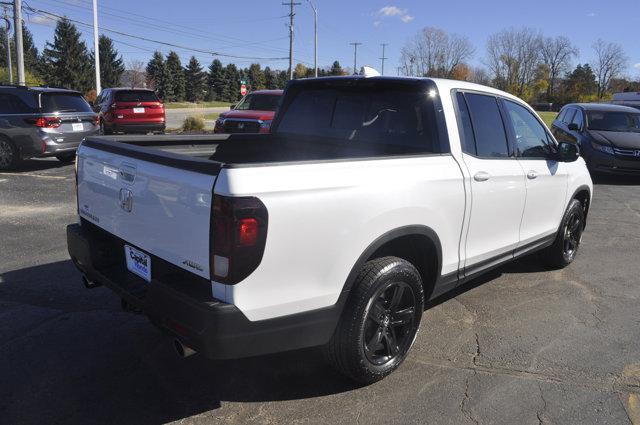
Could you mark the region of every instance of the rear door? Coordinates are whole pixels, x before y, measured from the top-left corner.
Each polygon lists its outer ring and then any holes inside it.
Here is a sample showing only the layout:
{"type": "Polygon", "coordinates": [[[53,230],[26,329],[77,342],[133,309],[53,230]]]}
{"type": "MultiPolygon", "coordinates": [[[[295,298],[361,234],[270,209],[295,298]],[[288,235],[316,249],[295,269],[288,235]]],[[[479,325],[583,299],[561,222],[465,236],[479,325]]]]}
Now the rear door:
{"type": "Polygon", "coordinates": [[[545,237],[553,238],[556,233],[564,211],[568,178],[565,164],[554,159],[556,146],[541,121],[529,110],[520,104],[507,100],[502,100],[506,113],[509,133],[514,143],[518,160],[526,177],[526,203],[520,229],[520,241],[517,249],[526,249],[545,242],[545,237]]]}
{"type": "Polygon", "coordinates": [[[497,98],[486,94],[457,92],[456,96],[462,133],[463,160],[470,173],[471,203],[471,211],[466,242],[465,275],[471,275],[511,256],[519,241],[519,231],[525,200],[525,183],[522,168],[509,149],[505,127],[497,98]]]}
{"type": "MultiPolygon", "coordinates": [[[[179,267],[203,277],[209,278],[209,246],[212,191],[218,170],[216,163],[162,152],[149,148],[126,147],[118,149],[118,144],[92,141],[85,141],[78,150],[78,205],[80,217],[125,241],[125,244],[145,253],[154,255],[179,267]]],[[[151,263],[151,277],[155,271],[151,263]]]]}
{"type": "Polygon", "coordinates": [[[78,143],[88,136],[95,134],[98,129],[96,115],[89,104],[79,93],[69,92],[44,92],[40,94],[40,113],[44,116],[54,116],[59,118],[61,123],[58,127],[43,129],[49,136],[59,144],[70,143],[78,143]]]}

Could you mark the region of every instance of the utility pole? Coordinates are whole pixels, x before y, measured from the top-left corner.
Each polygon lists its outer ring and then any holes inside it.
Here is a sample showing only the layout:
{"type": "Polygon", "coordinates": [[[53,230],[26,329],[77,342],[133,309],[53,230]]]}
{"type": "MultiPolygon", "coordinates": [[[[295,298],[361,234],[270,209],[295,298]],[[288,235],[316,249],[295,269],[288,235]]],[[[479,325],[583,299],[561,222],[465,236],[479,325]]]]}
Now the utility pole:
{"type": "Polygon", "coordinates": [[[93,0],[93,21],[94,43],[94,52],[95,68],[96,90],[96,96],[101,92],[100,69],[99,48],[98,22],[97,5],[97,0],[93,0]]]}
{"type": "Polygon", "coordinates": [[[314,14],[314,70],[315,70],[314,74],[317,79],[318,75],[318,66],[317,64],[318,60],[317,51],[318,42],[317,31],[317,7],[310,1],[312,0],[307,0],[307,1],[313,10],[314,14]]]}
{"type": "Polygon", "coordinates": [[[10,36],[11,21],[8,15],[7,8],[6,4],[3,8],[4,10],[4,14],[3,18],[5,21],[6,26],[5,27],[5,39],[7,48],[6,54],[7,58],[6,58],[8,69],[9,84],[13,84],[13,73],[12,66],[11,51],[10,47],[11,43],[10,36]]]}
{"type": "Polygon", "coordinates": [[[302,3],[291,1],[289,2],[283,2],[282,5],[286,6],[290,6],[290,15],[289,13],[290,20],[289,31],[290,35],[289,52],[289,79],[293,79],[293,70],[294,72],[293,63],[293,53],[294,31],[294,5],[299,5],[302,3]]]}
{"type": "Polygon", "coordinates": [[[384,75],[384,63],[386,59],[388,59],[389,58],[385,57],[385,47],[389,44],[385,43],[383,43],[381,44],[382,48],[382,57],[380,58],[381,60],[381,75],[384,75]]]}
{"type": "Polygon", "coordinates": [[[16,49],[17,61],[18,85],[25,85],[24,54],[23,44],[22,23],[22,0],[14,0],[14,29],[16,49]]]}
{"type": "Polygon", "coordinates": [[[357,46],[363,44],[360,42],[352,42],[348,44],[355,46],[354,47],[354,69],[353,73],[354,75],[358,73],[357,68],[357,46]]]}

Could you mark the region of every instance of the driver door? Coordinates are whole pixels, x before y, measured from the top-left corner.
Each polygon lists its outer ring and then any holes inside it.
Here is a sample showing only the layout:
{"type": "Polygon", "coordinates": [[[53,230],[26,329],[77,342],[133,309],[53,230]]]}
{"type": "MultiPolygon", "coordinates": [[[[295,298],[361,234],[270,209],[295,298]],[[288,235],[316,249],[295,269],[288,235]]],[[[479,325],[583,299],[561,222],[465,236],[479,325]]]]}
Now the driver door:
{"type": "Polygon", "coordinates": [[[565,164],[554,159],[557,147],[544,125],[529,109],[515,102],[503,99],[503,107],[508,118],[508,132],[514,143],[517,159],[525,175],[526,199],[524,211],[520,228],[520,241],[517,249],[524,249],[532,247],[540,243],[548,242],[547,238],[554,237],[565,209],[565,202],[567,194],[568,176],[565,164]]]}

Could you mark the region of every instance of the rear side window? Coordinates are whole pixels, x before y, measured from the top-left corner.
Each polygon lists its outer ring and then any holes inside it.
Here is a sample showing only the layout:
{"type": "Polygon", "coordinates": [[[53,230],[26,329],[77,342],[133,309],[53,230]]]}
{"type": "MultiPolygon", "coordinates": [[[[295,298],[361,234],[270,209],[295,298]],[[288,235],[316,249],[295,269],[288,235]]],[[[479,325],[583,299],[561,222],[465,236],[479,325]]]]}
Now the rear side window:
{"type": "Polygon", "coordinates": [[[126,90],[124,91],[116,91],[115,96],[115,102],[159,102],[158,98],[154,92],[145,90],[126,90]]]}
{"type": "Polygon", "coordinates": [[[325,142],[346,146],[371,147],[373,153],[387,152],[395,154],[412,153],[439,153],[438,129],[433,98],[414,87],[387,86],[347,87],[332,87],[302,90],[295,94],[284,113],[277,129],[278,134],[289,135],[318,136],[325,142]]]}
{"type": "Polygon", "coordinates": [[[7,93],[0,93],[0,114],[18,114],[33,113],[37,111],[35,107],[27,104],[23,99],[16,95],[7,93]]]}
{"type": "Polygon", "coordinates": [[[478,157],[487,158],[500,158],[509,156],[506,134],[496,97],[471,93],[465,93],[464,96],[467,102],[474,134],[476,147],[476,153],[478,157]]]}
{"type": "Polygon", "coordinates": [[[45,113],[66,112],[93,112],[90,106],[80,94],[66,93],[41,93],[41,112],[45,113]]]}

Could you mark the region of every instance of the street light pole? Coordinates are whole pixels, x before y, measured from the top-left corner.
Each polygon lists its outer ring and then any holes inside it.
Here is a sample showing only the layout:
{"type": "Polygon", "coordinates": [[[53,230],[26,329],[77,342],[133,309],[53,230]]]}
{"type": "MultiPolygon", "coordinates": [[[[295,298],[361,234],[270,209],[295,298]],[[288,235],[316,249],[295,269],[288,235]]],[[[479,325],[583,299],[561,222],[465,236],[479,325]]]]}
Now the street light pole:
{"type": "Polygon", "coordinates": [[[10,44],[11,44],[10,38],[10,34],[11,22],[8,16],[7,9],[4,5],[4,19],[6,24],[5,29],[5,37],[7,49],[6,50],[8,73],[9,83],[13,85],[13,74],[12,65],[10,44]]]}
{"type": "Polygon", "coordinates": [[[360,42],[351,42],[353,43],[349,43],[349,44],[354,46],[354,68],[353,73],[354,75],[358,74],[358,72],[356,68],[357,66],[357,46],[363,44],[360,42]]]}
{"type": "Polygon", "coordinates": [[[96,90],[96,96],[101,92],[100,69],[99,48],[98,22],[97,7],[97,0],[93,0],[93,19],[94,41],[94,52],[95,68],[96,90]]]}
{"type": "Polygon", "coordinates": [[[317,22],[317,7],[310,1],[312,0],[307,0],[307,1],[313,10],[314,14],[314,67],[315,71],[314,74],[317,79],[318,75],[318,66],[317,61],[318,63],[317,49],[318,45],[317,22]]]}

